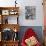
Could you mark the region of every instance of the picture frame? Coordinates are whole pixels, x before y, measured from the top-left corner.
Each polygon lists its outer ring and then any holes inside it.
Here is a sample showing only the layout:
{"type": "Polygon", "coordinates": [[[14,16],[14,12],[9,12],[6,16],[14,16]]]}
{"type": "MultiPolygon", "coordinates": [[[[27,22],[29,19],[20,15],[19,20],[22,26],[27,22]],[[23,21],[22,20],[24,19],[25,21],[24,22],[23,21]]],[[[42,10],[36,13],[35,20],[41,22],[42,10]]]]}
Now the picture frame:
{"type": "Polygon", "coordinates": [[[2,10],[2,15],[9,15],[9,10],[2,10]]]}
{"type": "Polygon", "coordinates": [[[25,6],[25,18],[28,20],[34,20],[36,17],[36,7],[34,6],[25,6]]]}
{"type": "Polygon", "coordinates": [[[15,10],[10,10],[9,13],[11,15],[16,15],[18,12],[15,10]]]}

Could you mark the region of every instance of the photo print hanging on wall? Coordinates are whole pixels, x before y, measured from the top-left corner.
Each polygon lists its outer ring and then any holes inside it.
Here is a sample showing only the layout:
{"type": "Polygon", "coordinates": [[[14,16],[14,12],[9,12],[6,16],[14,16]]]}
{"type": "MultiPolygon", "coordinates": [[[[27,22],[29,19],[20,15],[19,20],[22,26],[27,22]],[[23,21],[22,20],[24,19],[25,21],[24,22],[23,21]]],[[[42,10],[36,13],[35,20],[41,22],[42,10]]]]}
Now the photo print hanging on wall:
{"type": "Polygon", "coordinates": [[[36,19],[36,7],[34,6],[25,6],[25,18],[29,20],[33,20],[36,19]]]}

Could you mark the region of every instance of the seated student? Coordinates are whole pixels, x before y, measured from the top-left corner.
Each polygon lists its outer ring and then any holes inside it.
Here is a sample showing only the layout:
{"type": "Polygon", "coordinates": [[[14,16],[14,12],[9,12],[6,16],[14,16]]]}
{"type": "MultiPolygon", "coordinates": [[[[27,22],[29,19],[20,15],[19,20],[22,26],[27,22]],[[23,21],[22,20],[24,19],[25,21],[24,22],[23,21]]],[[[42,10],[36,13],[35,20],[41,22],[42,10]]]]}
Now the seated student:
{"type": "Polygon", "coordinates": [[[22,39],[21,46],[41,46],[40,42],[38,41],[36,33],[33,31],[34,30],[30,28],[28,29],[27,30],[25,33],[24,37],[22,39]]]}

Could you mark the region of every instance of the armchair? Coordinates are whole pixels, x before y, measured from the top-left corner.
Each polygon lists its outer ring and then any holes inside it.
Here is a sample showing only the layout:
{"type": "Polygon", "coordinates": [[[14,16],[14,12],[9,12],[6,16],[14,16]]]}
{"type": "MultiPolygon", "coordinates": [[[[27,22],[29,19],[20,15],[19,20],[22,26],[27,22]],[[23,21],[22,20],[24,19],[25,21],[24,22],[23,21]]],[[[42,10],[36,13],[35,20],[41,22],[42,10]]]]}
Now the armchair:
{"type": "Polygon", "coordinates": [[[23,38],[22,39],[21,46],[41,46],[41,45],[38,39],[37,40],[37,35],[36,34],[32,28],[31,28],[27,29],[27,31],[25,33],[23,38]]]}

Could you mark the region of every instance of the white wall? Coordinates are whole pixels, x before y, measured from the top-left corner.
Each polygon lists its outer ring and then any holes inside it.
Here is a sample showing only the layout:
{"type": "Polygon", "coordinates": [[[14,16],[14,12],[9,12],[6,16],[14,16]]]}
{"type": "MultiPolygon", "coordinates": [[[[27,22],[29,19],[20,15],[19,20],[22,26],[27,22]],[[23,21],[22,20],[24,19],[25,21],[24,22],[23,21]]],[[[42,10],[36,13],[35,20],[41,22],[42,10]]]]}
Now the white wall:
{"type": "Polygon", "coordinates": [[[42,8],[43,8],[42,4],[42,0],[23,0],[25,1],[21,0],[22,1],[19,1],[21,6],[20,10],[21,8],[20,15],[21,21],[19,18],[20,22],[20,25],[25,26],[42,26],[43,24],[43,13],[42,8]],[[25,17],[25,6],[36,6],[36,19],[34,20],[26,20],[25,17]]]}
{"type": "MultiPolygon", "coordinates": [[[[43,11],[42,0],[17,0],[18,5],[16,5],[20,7],[19,16],[20,14],[19,20],[19,24],[22,26],[43,26],[43,11]],[[25,17],[25,6],[36,6],[36,19],[34,20],[26,20],[25,17]]],[[[0,0],[0,6],[4,7],[5,6],[14,6],[15,5],[14,1],[16,0],[0,0]]]]}

